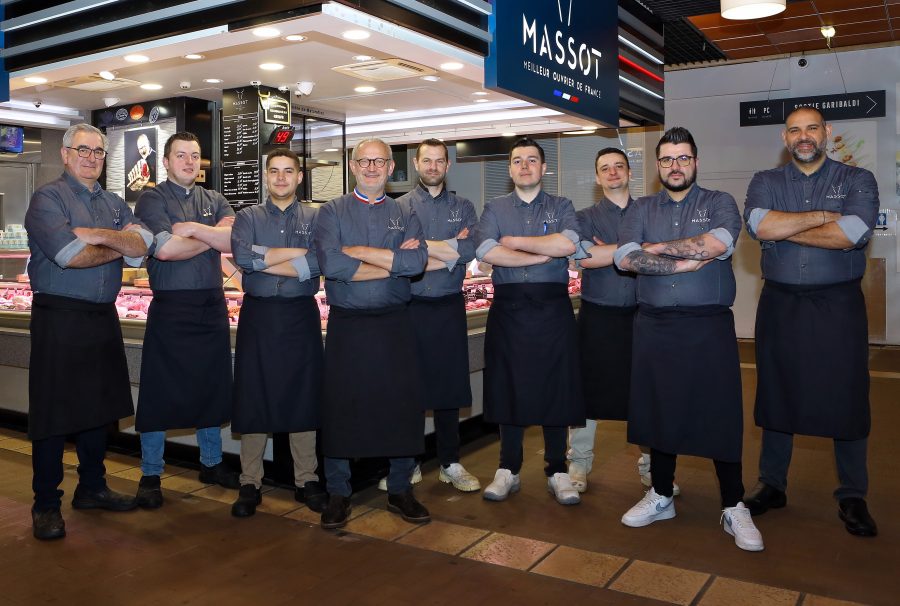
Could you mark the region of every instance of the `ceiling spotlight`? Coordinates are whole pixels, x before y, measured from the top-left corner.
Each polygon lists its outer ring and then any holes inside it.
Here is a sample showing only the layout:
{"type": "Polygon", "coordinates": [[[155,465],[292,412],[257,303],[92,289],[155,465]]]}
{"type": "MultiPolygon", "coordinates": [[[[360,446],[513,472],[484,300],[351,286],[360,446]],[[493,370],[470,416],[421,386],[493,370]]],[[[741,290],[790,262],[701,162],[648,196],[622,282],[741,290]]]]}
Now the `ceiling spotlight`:
{"type": "Polygon", "coordinates": [[[597,130],[597,126],[587,125],[586,125],[581,127],[583,131],[589,132],[593,132],[597,130]]]}
{"type": "Polygon", "coordinates": [[[125,56],[124,55],[124,60],[131,63],[145,63],[150,61],[150,58],[144,55],[136,54],[130,54],[125,56]]]}
{"type": "Polygon", "coordinates": [[[102,100],[106,108],[107,107],[111,107],[119,103],[120,99],[117,97],[106,97],[102,98],[102,100]]]}
{"type": "Polygon", "coordinates": [[[473,92],[472,95],[477,96],[487,96],[488,94],[487,92],[483,91],[475,91],[477,92],[473,92]]]}
{"type": "Polygon", "coordinates": [[[507,137],[515,137],[517,134],[514,132],[504,132],[500,134],[502,135],[500,136],[507,137]]]}
{"type": "Polygon", "coordinates": [[[322,151],[324,152],[337,152],[340,150],[337,148],[327,148],[322,151]]]}
{"type": "Polygon", "coordinates": [[[382,112],[391,113],[398,111],[394,108],[384,108],[382,112]]]}
{"type": "Polygon", "coordinates": [[[836,32],[835,28],[832,26],[823,26],[820,30],[823,37],[827,38],[831,38],[835,36],[836,32]]]}
{"type": "Polygon", "coordinates": [[[364,40],[370,38],[370,33],[364,30],[349,30],[342,33],[342,37],[347,40],[364,40]]]}
{"type": "Polygon", "coordinates": [[[720,6],[722,17],[726,19],[739,20],[758,19],[771,16],[780,13],[784,11],[786,7],[786,0],[721,0],[720,6]]]}
{"type": "Polygon", "coordinates": [[[465,66],[461,63],[457,62],[446,62],[441,64],[440,65],[440,69],[446,71],[453,71],[462,69],[465,66]]]}
{"type": "Polygon", "coordinates": [[[260,27],[252,30],[252,35],[263,38],[272,38],[277,37],[282,33],[278,29],[271,27],[260,27]]]}
{"type": "Polygon", "coordinates": [[[356,55],[352,57],[355,61],[369,61],[373,59],[373,57],[368,55],[356,55]]]}
{"type": "Polygon", "coordinates": [[[98,72],[98,75],[105,80],[110,81],[114,80],[116,75],[112,72],[107,70],[105,70],[103,71],[98,72]]]}
{"type": "Polygon", "coordinates": [[[440,80],[440,77],[435,75],[429,75],[425,76],[422,76],[421,79],[430,82],[436,82],[440,80]]]}
{"type": "Polygon", "coordinates": [[[476,103],[488,103],[489,101],[489,99],[481,98],[473,100],[476,103]]]}
{"type": "Polygon", "coordinates": [[[204,79],[203,82],[210,84],[220,84],[224,82],[222,79],[214,78],[207,78],[209,79],[204,79]]]}
{"type": "Polygon", "coordinates": [[[274,63],[264,63],[259,65],[258,68],[268,71],[276,71],[280,70],[284,68],[284,64],[274,63]]]}
{"type": "Polygon", "coordinates": [[[44,84],[49,81],[45,78],[37,76],[24,77],[24,81],[30,84],[44,84]]]}
{"type": "Polygon", "coordinates": [[[163,88],[164,87],[160,84],[156,83],[145,83],[140,85],[140,88],[146,90],[159,90],[163,88]]]}
{"type": "Polygon", "coordinates": [[[191,53],[192,54],[188,54],[184,55],[184,58],[188,60],[201,60],[205,58],[205,56],[201,54],[191,53]]]}
{"type": "Polygon", "coordinates": [[[369,93],[373,92],[377,90],[375,87],[371,86],[359,86],[354,88],[354,91],[358,93],[369,93]]]}
{"type": "Polygon", "coordinates": [[[307,40],[308,38],[305,36],[297,34],[290,35],[284,36],[284,40],[292,42],[302,42],[307,40]]]}

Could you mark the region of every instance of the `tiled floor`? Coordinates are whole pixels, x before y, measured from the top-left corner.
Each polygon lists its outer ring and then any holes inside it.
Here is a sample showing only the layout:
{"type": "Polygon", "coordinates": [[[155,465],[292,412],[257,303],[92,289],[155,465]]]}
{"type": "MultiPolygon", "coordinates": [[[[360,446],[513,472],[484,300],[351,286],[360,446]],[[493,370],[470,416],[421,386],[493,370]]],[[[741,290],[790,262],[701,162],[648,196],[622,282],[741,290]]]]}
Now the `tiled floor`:
{"type": "MultiPolygon", "coordinates": [[[[597,458],[582,505],[562,508],[548,495],[542,471],[540,435],[532,429],[527,434],[521,492],[502,503],[485,502],[478,494],[463,495],[438,482],[431,462],[416,495],[432,510],[433,523],[412,526],[385,510],[385,494],[372,489],[354,496],[353,518],[343,531],[329,533],[318,528],[318,516],[293,499],[293,491],[267,488],[256,517],[237,521],[228,513],[236,492],[200,484],[195,471],[170,466],[162,481],[167,503],[161,510],[124,513],[74,512],[64,505],[68,536],[61,541],[43,544],[32,539],[30,525],[30,444],[22,434],[0,431],[0,606],[60,602],[71,604],[293,604],[312,600],[340,604],[632,604],[819,606],[897,603],[900,524],[888,516],[899,494],[897,461],[900,441],[899,375],[873,377],[873,433],[870,446],[871,508],[881,527],[878,539],[862,539],[848,535],[837,518],[830,491],[835,481],[831,446],[825,440],[797,439],[787,508],[756,519],[767,543],[764,553],[741,552],[718,525],[717,488],[709,461],[680,457],[677,478],[682,487],[677,518],[640,529],[624,528],[617,519],[641,494],[635,470],[636,450],[625,443],[622,423],[601,423],[597,440],[597,458]]],[[[111,487],[132,493],[140,476],[139,460],[114,454],[106,461],[111,487]]],[[[492,476],[498,452],[497,443],[486,439],[464,451],[463,463],[483,480],[492,476]]],[[[752,405],[746,404],[744,483],[752,485],[760,431],[752,425],[752,405]]],[[[64,488],[70,496],[77,480],[75,452],[67,449],[64,488]]],[[[744,368],[745,402],[752,402],[753,367],[744,368]]]]}

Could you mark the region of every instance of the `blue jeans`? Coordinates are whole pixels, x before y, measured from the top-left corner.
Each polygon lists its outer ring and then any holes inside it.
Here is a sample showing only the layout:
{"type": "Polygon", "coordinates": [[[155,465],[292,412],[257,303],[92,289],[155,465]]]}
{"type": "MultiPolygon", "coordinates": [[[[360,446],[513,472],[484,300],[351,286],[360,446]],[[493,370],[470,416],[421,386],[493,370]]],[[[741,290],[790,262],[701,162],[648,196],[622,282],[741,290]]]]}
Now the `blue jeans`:
{"type": "MultiPolygon", "coordinates": [[[[324,466],[328,494],[350,497],[352,493],[350,482],[351,475],[349,459],[325,457],[324,466]]],[[[399,494],[409,491],[412,487],[410,479],[415,467],[415,458],[411,457],[390,458],[390,469],[387,478],[388,494],[399,494]]]]}
{"type": "MultiPolygon", "coordinates": [[[[141,469],[144,476],[162,476],[165,462],[163,458],[165,445],[165,431],[155,431],[153,432],[144,432],[140,434],[141,450],[142,457],[141,469]]],[[[200,452],[200,460],[203,465],[209,467],[216,465],[222,461],[222,441],[220,427],[198,428],[195,433],[200,452]]]]}

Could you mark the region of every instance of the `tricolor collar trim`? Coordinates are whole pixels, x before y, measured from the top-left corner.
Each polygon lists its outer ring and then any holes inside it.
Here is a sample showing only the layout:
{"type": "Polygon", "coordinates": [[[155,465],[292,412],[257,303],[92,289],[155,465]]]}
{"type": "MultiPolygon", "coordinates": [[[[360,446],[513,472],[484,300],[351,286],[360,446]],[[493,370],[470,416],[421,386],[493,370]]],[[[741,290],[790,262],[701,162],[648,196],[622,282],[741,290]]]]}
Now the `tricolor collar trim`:
{"type": "Polygon", "coordinates": [[[383,194],[377,198],[373,201],[367,196],[361,193],[354,187],[353,193],[356,198],[363,203],[375,205],[380,204],[385,200],[387,194],[383,194]]]}

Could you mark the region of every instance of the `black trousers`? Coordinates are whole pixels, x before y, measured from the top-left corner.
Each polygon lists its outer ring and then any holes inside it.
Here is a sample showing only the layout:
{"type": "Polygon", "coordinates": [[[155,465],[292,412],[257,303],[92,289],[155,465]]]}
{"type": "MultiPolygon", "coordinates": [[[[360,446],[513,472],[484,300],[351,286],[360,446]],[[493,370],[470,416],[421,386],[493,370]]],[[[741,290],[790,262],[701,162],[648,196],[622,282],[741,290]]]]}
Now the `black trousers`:
{"type": "MultiPolygon", "coordinates": [[[[744,495],[744,488],[742,480],[742,462],[728,462],[717,460],[713,460],[720,486],[721,504],[723,508],[736,506],[742,499],[744,495]]],[[[672,497],[677,455],[651,449],[651,471],[653,487],[656,493],[663,496],[672,497]]]]}
{"type": "MultiPolygon", "coordinates": [[[[551,477],[556,473],[566,473],[567,427],[543,426],[545,471],[546,477],[551,477]]],[[[515,475],[519,474],[523,461],[523,445],[525,426],[510,425],[500,424],[500,431],[501,447],[499,468],[509,470],[515,475]]]]}
{"type": "Polygon", "coordinates": [[[434,409],[433,418],[435,428],[436,448],[437,457],[442,466],[446,467],[459,461],[460,440],[459,433],[459,409],[434,409]]]}
{"type": "MultiPolygon", "coordinates": [[[[66,436],[60,435],[33,441],[32,448],[34,511],[46,511],[60,508],[63,491],[59,489],[64,472],[62,459],[66,436]]],[[[87,430],[74,434],[79,464],[77,468],[79,476],[79,485],[90,491],[99,491],[106,488],[104,459],[107,440],[107,426],[87,430]]]]}

